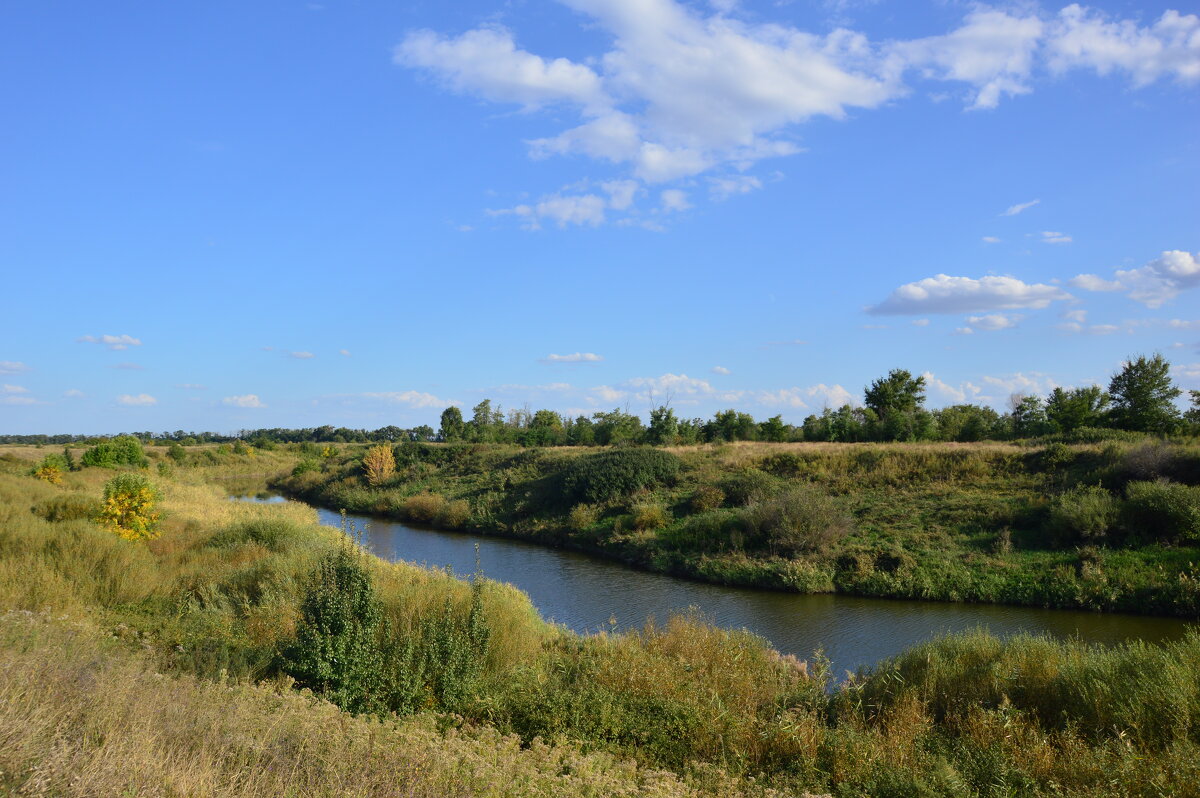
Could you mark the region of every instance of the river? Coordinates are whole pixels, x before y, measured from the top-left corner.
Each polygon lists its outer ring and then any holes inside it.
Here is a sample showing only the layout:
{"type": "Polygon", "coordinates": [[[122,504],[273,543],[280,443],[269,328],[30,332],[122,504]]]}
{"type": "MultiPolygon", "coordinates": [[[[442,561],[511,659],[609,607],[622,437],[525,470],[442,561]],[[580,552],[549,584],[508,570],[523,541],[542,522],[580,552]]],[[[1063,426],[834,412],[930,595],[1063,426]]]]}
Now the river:
{"type": "MultiPolygon", "coordinates": [[[[596,557],[508,539],[415,528],[398,522],[350,515],[346,518],[365,533],[366,546],[379,557],[438,567],[450,566],[456,574],[467,576],[476,570],[476,544],[480,569],[487,578],[512,584],[529,595],[542,616],[582,634],[610,628],[614,618],[618,629],[641,628],[649,617],[664,621],[671,613],[697,609],[709,621],[724,628],[745,628],[767,639],[778,650],[806,659],[820,649],[830,661],[837,676],[874,663],[939,634],[984,627],[1001,636],[1021,632],[1046,633],[1059,638],[1078,636],[1087,641],[1107,644],[1138,638],[1154,643],[1182,637],[1186,623],[1177,619],[997,605],[873,599],[834,595],[806,595],[712,585],[637,570],[596,557]]],[[[340,514],[319,508],[321,523],[340,526],[340,514]]]]}

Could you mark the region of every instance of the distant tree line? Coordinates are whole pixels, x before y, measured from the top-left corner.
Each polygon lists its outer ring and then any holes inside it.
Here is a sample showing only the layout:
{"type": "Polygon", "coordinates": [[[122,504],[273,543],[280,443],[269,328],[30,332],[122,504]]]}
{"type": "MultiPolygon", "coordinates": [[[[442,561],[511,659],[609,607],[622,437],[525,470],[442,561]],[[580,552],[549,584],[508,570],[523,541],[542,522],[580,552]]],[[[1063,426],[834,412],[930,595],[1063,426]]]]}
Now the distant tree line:
{"type": "MultiPolygon", "coordinates": [[[[1191,409],[1181,413],[1175,403],[1183,392],[1171,382],[1170,364],[1159,354],[1129,360],[1111,379],[1106,389],[1097,385],[1075,388],[1055,388],[1046,396],[1013,394],[1008,412],[1000,413],[990,407],[966,403],[930,410],[925,408],[926,379],[899,368],[867,385],[862,406],[846,405],[807,416],[799,426],[784,423],[780,414],[758,422],[749,414],[728,408],[708,419],[679,417],[673,408],[663,405],[650,409],[648,423],[622,408],[571,417],[549,410],[512,409],[505,412],[488,398],[475,405],[468,420],[458,406],[447,407],[441,414],[439,428],[386,426],[372,431],[329,426],[298,429],[271,428],[242,430],[232,435],[203,432],[126,433],[144,443],[161,442],[188,445],[245,441],[265,449],[279,443],[373,443],[428,442],[510,443],[525,446],[693,445],[703,443],[743,441],[789,442],[796,441],[864,442],[869,441],[959,441],[1010,440],[1058,434],[1083,435],[1089,430],[1118,430],[1165,435],[1200,433],[1200,391],[1190,390],[1191,409]]],[[[0,435],[0,443],[42,444],[97,443],[107,436],[57,435],[0,435]]]]}

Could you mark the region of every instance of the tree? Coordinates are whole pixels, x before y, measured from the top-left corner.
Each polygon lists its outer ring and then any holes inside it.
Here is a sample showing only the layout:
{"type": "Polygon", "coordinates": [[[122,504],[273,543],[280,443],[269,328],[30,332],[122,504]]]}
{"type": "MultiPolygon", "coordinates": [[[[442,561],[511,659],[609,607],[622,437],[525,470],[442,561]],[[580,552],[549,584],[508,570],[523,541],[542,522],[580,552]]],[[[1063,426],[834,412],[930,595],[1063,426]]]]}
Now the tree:
{"type": "Polygon", "coordinates": [[[469,424],[470,436],[473,441],[482,442],[490,442],[494,439],[493,429],[496,424],[496,420],[493,413],[490,399],[484,399],[473,408],[473,416],[469,424]]]}
{"type": "Polygon", "coordinates": [[[160,516],[156,506],[161,499],[161,493],[143,474],[129,472],[119,474],[107,481],[104,487],[101,509],[97,520],[111,531],[128,540],[157,538],[160,516]]]}
{"type": "Polygon", "coordinates": [[[1200,425],[1200,390],[1189,390],[1191,405],[1188,411],[1184,414],[1184,419],[1195,425],[1200,425]]]}
{"type": "Polygon", "coordinates": [[[1179,412],[1173,402],[1183,392],[1173,385],[1170,375],[1170,364],[1162,355],[1157,353],[1151,357],[1139,356],[1136,360],[1125,362],[1123,369],[1113,376],[1109,386],[1112,403],[1111,416],[1115,427],[1138,431],[1164,433],[1171,431],[1179,422],[1179,412]]]}
{"type": "Polygon", "coordinates": [[[784,442],[787,438],[787,434],[788,428],[782,421],[781,415],[777,415],[759,424],[759,437],[763,440],[773,442],[784,442]]]}
{"type": "Polygon", "coordinates": [[[676,442],[679,424],[673,409],[665,406],[660,406],[650,410],[650,422],[646,432],[646,441],[652,445],[672,445],[676,442]]]}
{"type": "Polygon", "coordinates": [[[1039,397],[1014,394],[1011,398],[1012,407],[1011,416],[1014,436],[1019,438],[1032,437],[1045,434],[1049,431],[1046,413],[1042,401],[1039,397]]]}
{"type": "Polygon", "coordinates": [[[1049,421],[1061,431],[1070,432],[1082,427],[1100,426],[1104,419],[1104,414],[1111,397],[1099,386],[1094,385],[1066,390],[1060,387],[1053,389],[1046,403],[1046,415],[1049,421]]]}
{"type": "Polygon", "coordinates": [[[445,408],[441,415],[440,430],[439,435],[442,441],[456,441],[464,439],[465,425],[461,410],[455,406],[445,408]]]}
{"type": "Polygon", "coordinates": [[[387,445],[378,445],[369,449],[364,456],[363,465],[368,484],[374,487],[384,482],[394,475],[396,469],[396,465],[392,447],[387,445]]]}
{"type": "Polygon", "coordinates": [[[929,437],[933,431],[933,418],[923,410],[925,383],[924,376],[913,377],[907,370],[894,369],[884,378],[878,379],[865,389],[865,408],[873,414],[878,422],[873,425],[878,436],[885,440],[913,440],[929,437]]]}
{"type": "Polygon", "coordinates": [[[558,414],[550,410],[543,409],[535,412],[529,421],[525,436],[528,445],[539,446],[553,446],[563,441],[565,434],[562,419],[558,414]]]}

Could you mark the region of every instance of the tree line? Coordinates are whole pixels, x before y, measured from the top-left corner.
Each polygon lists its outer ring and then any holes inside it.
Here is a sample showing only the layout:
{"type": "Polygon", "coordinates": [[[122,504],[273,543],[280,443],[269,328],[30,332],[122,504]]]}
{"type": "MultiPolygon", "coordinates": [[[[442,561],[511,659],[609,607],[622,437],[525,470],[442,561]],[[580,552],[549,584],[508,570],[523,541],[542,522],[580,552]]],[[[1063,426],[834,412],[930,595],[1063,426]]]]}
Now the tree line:
{"type": "MultiPolygon", "coordinates": [[[[1200,391],[1190,390],[1191,408],[1181,413],[1175,402],[1184,393],[1172,381],[1169,362],[1160,354],[1129,359],[1105,387],[1054,388],[1046,397],[1014,393],[1007,413],[982,405],[964,403],[931,410],[925,407],[926,379],[899,368],[865,386],[862,406],[848,404],[807,416],[800,425],[786,424],[780,414],[758,422],[751,414],[731,409],[719,411],[710,419],[680,417],[674,409],[664,404],[650,409],[648,422],[622,408],[571,417],[546,409],[502,409],[487,398],[474,406],[468,419],[456,405],[442,411],[438,430],[428,425],[406,428],[390,425],[373,430],[339,427],[243,429],[229,436],[210,432],[137,432],[128,434],[147,444],[155,442],[188,445],[245,441],[266,449],[277,443],[361,443],[442,442],[505,443],[527,446],[687,445],[739,441],[793,442],[804,441],[856,442],[875,441],[960,441],[1009,440],[1058,434],[1077,435],[1086,430],[1122,430],[1163,435],[1200,433],[1200,391]]],[[[0,435],[0,443],[41,444],[97,443],[107,436],[59,435],[0,435]]]]}

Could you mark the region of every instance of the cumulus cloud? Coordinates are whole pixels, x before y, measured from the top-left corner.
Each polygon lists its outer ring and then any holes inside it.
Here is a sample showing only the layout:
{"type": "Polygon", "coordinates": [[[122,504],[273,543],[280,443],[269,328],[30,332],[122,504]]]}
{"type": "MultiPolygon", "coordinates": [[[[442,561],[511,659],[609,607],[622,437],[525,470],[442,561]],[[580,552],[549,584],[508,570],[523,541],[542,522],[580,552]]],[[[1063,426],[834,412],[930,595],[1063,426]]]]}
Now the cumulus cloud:
{"type": "Polygon", "coordinates": [[[666,211],[683,211],[692,207],[688,199],[687,193],[678,189],[666,189],[661,192],[661,198],[662,208],[666,211]]]}
{"type": "Polygon", "coordinates": [[[1040,199],[1035,199],[1027,202],[1015,204],[1009,207],[999,215],[1003,216],[1014,216],[1040,203],[1040,199]]]}
{"type": "Polygon", "coordinates": [[[906,284],[896,289],[881,303],[866,310],[873,315],[914,315],[960,313],[1029,308],[1037,309],[1046,307],[1053,301],[1071,298],[1069,294],[1057,287],[1045,284],[1028,284],[1016,278],[1005,276],[986,276],[978,279],[940,274],[933,277],[906,284]]]}
{"type": "Polygon", "coordinates": [[[713,374],[724,375],[726,376],[732,373],[728,368],[721,366],[714,366],[711,370],[713,374]]]}
{"type": "Polygon", "coordinates": [[[619,390],[607,385],[601,385],[591,389],[592,393],[601,400],[608,402],[618,402],[626,398],[629,394],[625,391],[619,390]]]}
{"type": "Polygon", "coordinates": [[[15,361],[0,361],[0,374],[15,374],[29,371],[30,367],[21,362],[15,361]]]}
{"type": "MultiPolygon", "coordinates": [[[[1169,76],[1186,83],[1200,77],[1199,17],[1169,11],[1147,27],[1071,4],[1056,15],[1019,5],[1004,10],[974,5],[956,27],[942,34],[911,40],[872,42],[863,34],[843,27],[821,34],[740,14],[735,0],[710,0],[709,9],[675,0],[559,0],[586,17],[607,40],[606,49],[575,60],[540,55],[520,47],[513,32],[490,24],[454,36],[424,29],[408,33],[394,50],[395,63],[424,72],[452,91],[519,107],[527,113],[551,107],[549,118],[565,126],[528,142],[531,158],[579,155],[621,166],[639,184],[665,183],[710,172],[739,173],[760,160],[796,154],[795,127],[816,116],[841,119],[854,109],[872,109],[911,93],[913,81],[950,83],[965,88],[968,109],[995,108],[1003,98],[1028,93],[1040,72],[1086,69],[1103,74],[1122,71],[1138,86],[1169,76]]],[[[622,205],[596,194],[507,208],[532,228],[543,215],[559,224],[601,224],[606,200],[610,210],[622,205]]],[[[714,178],[709,195],[717,200],[760,187],[758,179],[714,178]]],[[[1038,201],[1014,204],[1005,214],[1016,215],[1038,201]]]]}
{"type": "Polygon", "coordinates": [[[225,397],[221,400],[224,405],[242,408],[265,408],[266,404],[261,401],[258,395],[252,394],[238,395],[225,397]]]}
{"type": "Polygon", "coordinates": [[[1008,329],[1016,326],[1018,321],[1023,317],[1016,315],[993,314],[978,316],[971,316],[967,318],[968,325],[976,329],[990,331],[1008,329]]]}
{"type": "Polygon", "coordinates": [[[969,382],[963,383],[958,386],[954,386],[938,378],[931,371],[925,371],[923,376],[928,391],[938,398],[958,404],[973,401],[981,392],[979,387],[969,382]]]}
{"type": "Polygon", "coordinates": [[[540,360],[540,362],[547,363],[570,363],[593,362],[599,362],[604,360],[603,356],[593,353],[578,352],[564,355],[554,354],[550,354],[540,360]]]}
{"type": "Polygon", "coordinates": [[[1178,250],[1165,251],[1157,258],[1138,269],[1115,271],[1113,280],[1107,280],[1094,274],[1081,274],[1070,280],[1070,285],[1090,291],[1119,291],[1127,294],[1130,298],[1151,308],[1157,308],[1187,289],[1200,285],[1200,260],[1194,253],[1178,250]]]}
{"type": "Polygon", "coordinates": [[[150,395],[143,393],[135,395],[124,394],[117,397],[117,402],[122,405],[127,406],[152,406],[157,404],[157,399],[150,395]]]}
{"type": "Polygon", "coordinates": [[[827,408],[839,408],[847,404],[854,405],[858,404],[856,396],[840,385],[827,385],[823,383],[805,388],[795,387],[773,390],[759,391],[753,394],[753,398],[758,404],[770,407],[788,407],[797,409],[812,408],[822,409],[827,408]]]}
{"type": "Polygon", "coordinates": [[[748,193],[762,188],[763,184],[759,178],[748,175],[739,175],[735,176],[709,177],[709,196],[716,201],[722,201],[734,196],[748,193]]]}
{"type": "Polygon", "coordinates": [[[441,399],[431,394],[412,390],[400,392],[367,392],[360,395],[365,398],[386,402],[390,404],[400,404],[415,408],[444,408],[450,405],[458,405],[462,402],[441,399]]]}
{"type": "Polygon", "coordinates": [[[706,380],[689,377],[685,374],[676,374],[668,373],[658,377],[637,377],[629,380],[624,384],[632,388],[639,389],[648,394],[699,395],[711,394],[715,392],[711,384],[706,380]]]}
{"type": "Polygon", "coordinates": [[[127,349],[131,346],[138,346],[142,345],[142,341],[127,334],[117,335],[110,335],[106,334],[99,336],[85,335],[78,338],[76,342],[87,343],[93,343],[105,345],[108,349],[118,351],[127,349]]]}

